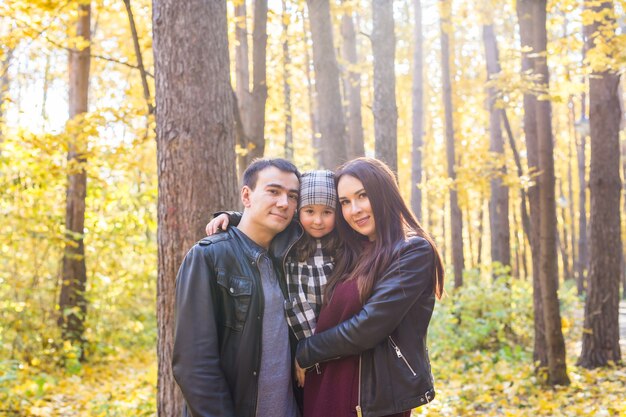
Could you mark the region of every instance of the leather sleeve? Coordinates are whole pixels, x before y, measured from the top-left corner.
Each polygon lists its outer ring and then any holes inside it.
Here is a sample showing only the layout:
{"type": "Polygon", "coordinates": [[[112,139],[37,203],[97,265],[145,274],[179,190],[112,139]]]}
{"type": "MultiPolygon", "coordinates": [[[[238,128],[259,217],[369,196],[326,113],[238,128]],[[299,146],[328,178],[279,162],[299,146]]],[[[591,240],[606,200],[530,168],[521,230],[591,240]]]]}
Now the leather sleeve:
{"type": "Polygon", "coordinates": [[[217,217],[222,214],[226,214],[228,216],[229,224],[236,227],[239,223],[240,222],[242,217],[242,213],[241,212],[233,211],[219,211],[214,213],[213,214],[213,218],[217,217]]]}
{"type": "Polygon", "coordinates": [[[432,275],[434,252],[427,240],[418,237],[414,237],[402,244],[395,259],[375,286],[370,297],[359,312],[351,318],[332,328],[302,340],[298,344],[296,356],[301,367],[307,368],[317,363],[351,355],[355,355],[372,348],[382,341],[396,329],[409,310],[422,295],[431,294],[433,290],[432,275]]]}
{"type": "Polygon", "coordinates": [[[176,281],[176,300],[175,333],[172,361],[173,375],[183,394],[189,415],[196,417],[229,417],[235,415],[233,402],[224,376],[220,367],[219,346],[216,322],[214,315],[215,275],[206,246],[196,245],[187,254],[179,270],[176,281]]]}

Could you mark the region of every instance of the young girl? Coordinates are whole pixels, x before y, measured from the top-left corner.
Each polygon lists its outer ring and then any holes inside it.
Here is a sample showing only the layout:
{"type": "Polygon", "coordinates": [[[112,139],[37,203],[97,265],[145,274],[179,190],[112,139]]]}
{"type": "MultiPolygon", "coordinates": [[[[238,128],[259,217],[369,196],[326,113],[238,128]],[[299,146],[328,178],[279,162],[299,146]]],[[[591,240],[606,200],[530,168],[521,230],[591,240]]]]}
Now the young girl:
{"type": "MultiPolygon", "coordinates": [[[[288,297],[285,301],[285,314],[295,337],[300,340],[313,335],[323,301],[323,295],[326,283],[334,264],[334,255],[338,246],[338,238],[335,229],[335,214],[337,199],[333,173],[325,170],[303,172],[300,183],[299,208],[299,226],[296,221],[288,227],[302,227],[305,232],[289,251],[282,265],[286,277],[288,297]]],[[[223,213],[218,216],[207,225],[206,229],[208,236],[220,229],[225,229],[229,223],[238,223],[239,214],[230,212],[230,215],[223,213]]],[[[303,373],[299,373],[298,378],[299,385],[303,386],[303,373]]]]}
{"type": "Polygon", "coordinates": [[[401,197],[394,175],[383,162],[371,158],[359,158],[342,165],[335,174],[340,207],[338,214],[337,228],[343,246],[326,289],[326,300],[319,315],[315,334],[298,342],[297,364],[308,368],[319,362],[321,371],[308,373],[304,392],[304,417],[350,417],[354,416],[377,417],[382,416],[409,417],[411,409],[430,402],[434,397],[433,379],[426,344],[426,336],[436,297],[441,297],[443,289],[443,264],[433,241],[422,228],[401,197]]]}

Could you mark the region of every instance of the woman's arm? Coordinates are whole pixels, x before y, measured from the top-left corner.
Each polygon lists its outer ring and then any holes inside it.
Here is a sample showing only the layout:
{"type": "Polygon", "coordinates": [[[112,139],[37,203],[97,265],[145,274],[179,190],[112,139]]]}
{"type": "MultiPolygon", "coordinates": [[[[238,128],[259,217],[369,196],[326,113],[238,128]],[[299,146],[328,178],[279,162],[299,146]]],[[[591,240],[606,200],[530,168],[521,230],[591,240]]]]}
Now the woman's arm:
{"type": "Polygon", "coordinates": [[[301,367],[307,368],[317,363],[340,357],[358,354],[377,345],[396,329],[409,310],[422,295],[433,293],[432,273],[434,258],[434,252],[428,241],[419,237],[413,237],[400,248],[397,257],[374,287],[372,294],[358,314],[332,328],[303,340],[298,343],[296,358],[301,367]]]}

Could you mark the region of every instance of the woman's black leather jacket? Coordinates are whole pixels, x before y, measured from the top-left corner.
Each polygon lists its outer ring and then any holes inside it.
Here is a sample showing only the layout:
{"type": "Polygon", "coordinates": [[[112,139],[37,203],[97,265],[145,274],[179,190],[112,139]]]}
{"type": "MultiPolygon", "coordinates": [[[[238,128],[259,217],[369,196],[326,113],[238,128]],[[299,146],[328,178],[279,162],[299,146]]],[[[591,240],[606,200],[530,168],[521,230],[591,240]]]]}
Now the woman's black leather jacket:
{"type": "Polygon", "coordinates": [[[434,252],[429,242],[415,235],[399,243],[395,249],[394,261],[376,283],[370,296],[359,313],[341,324],[299,342],[296,357],[302,367],[307,368],[317,363],[352,355],[360,355],[360,372],[359,405],[364,417],[374,417],[388,415],[411,409],[429,402],[434,398],[433,380],[426,343],[427,330],[433,311],[435,300],[432,275],[434,266],[434,252]]]}

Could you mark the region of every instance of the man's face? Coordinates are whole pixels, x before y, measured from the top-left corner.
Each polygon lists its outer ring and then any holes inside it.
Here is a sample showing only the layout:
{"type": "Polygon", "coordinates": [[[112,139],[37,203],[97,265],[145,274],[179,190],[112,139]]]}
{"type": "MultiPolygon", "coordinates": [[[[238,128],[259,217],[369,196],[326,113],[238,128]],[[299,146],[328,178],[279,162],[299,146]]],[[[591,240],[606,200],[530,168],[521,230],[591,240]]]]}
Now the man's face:
{"type": "Polygon", "coordinates": [[[297,207],[299,192],[299,180],[295,174],[282,171],[275,167],[271,166],[259,172],[254,190],[244,186],[242,190],[242,201],[249,219],[259,228],[274,235],[284,230],[292,220],[297,207]]]}

